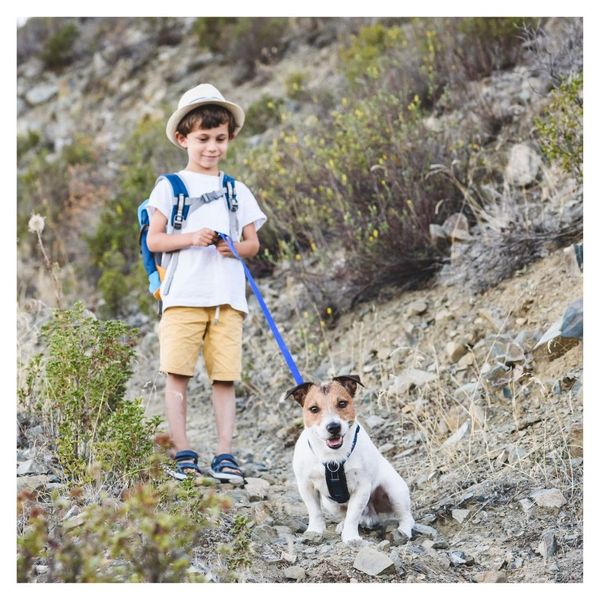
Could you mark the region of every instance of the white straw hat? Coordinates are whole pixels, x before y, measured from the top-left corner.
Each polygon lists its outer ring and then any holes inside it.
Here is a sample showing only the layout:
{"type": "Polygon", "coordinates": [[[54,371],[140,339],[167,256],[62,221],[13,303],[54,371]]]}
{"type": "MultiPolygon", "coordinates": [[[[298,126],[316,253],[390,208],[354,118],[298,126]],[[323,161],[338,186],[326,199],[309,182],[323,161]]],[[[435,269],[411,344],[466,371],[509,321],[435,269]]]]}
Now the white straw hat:
{"type": "Polygon", "coordinates": [[[166,135],[171,142],[178,147],[181,148],[175,137],[178,125],[187,113],[202,105],[213,104],[225,107],[232,113],[235,121],[234,136],[242,129],[245,118],[245,114],[242,108],[236,104],[225,99],[215,86],[208,84],[199,84],[199,85],[185,92],[179,101],[177,110],[169,117],[166,127],[166,135]]]}

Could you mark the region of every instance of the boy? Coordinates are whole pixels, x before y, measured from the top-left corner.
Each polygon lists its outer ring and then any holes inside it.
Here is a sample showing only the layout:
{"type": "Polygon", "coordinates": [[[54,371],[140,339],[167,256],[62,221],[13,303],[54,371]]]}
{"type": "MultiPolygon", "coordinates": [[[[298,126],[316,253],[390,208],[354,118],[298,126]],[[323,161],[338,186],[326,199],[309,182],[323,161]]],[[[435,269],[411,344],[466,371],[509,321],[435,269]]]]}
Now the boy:
{"type": "MultiPolygon", "coordinates": [[[[171,260],[161,287],[163,313],[159,328],[160,354],[160,370],[166,374],[165,404],[170,436],[174,446],[177,473],[192,476],[200,473],[197,453],[191,450],[186,433],[187,387],[202,346],[208,375],[212,382],[212,399],[217,431],[218,443],[209,473],[215,478],[237,484],[244,482],[243,474],[233,455],[231,446],[235,416],[234,381],[241,379],[242,322],[248,310],[245,294],[245,276],[242,264],[233,256],[225,241],[216,232],[230,234],[230,216],[225,197],[221,198],[190,212],[181,230],[172,234],[165,233],[173,204],[173,192],[169,182],[162,178],[152,191],[148,205],[151,216],[147,239],[148,248],[154,252],[179,252],[178,261],[171,260]],[[171,279],[167,290],[164,283],[171,279]]],[[[226,100],[215,87],[209,84],[200,84],[183,95],[176,110],[167,121],[166,134],[171,142],[188,153],[187,167],[179,173],[192,199],[220,189],[219,163],[225,156],[229,141],[235,137],[244,123],[244,111],[237,105],[226,100]]],[[[241,258],[254,257],[259,251],[258,229],[267,221],[250,190],[237,180],[235,187],[239,206],[236,215],[240,239],[232,240],[241,258]]]]}

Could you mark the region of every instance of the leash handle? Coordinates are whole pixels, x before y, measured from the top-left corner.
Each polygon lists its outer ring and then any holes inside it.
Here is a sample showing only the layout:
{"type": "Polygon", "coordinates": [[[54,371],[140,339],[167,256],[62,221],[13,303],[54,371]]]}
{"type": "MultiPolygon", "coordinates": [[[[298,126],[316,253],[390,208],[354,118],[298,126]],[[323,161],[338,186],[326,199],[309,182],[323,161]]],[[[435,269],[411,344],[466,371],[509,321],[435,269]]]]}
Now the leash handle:
{"type": "Polygon", "coordinates": [[[268,324],[273,334],[281,352],[294,379],[297,385],[304,383],[303,379],[299,372],[293,359],[262,296],[245,262],[241,259],[230,238],[225,234],[217,232],[218,236],[225,241],[235,257],[242,263],[246,276],[264,314],[268,324]]]}

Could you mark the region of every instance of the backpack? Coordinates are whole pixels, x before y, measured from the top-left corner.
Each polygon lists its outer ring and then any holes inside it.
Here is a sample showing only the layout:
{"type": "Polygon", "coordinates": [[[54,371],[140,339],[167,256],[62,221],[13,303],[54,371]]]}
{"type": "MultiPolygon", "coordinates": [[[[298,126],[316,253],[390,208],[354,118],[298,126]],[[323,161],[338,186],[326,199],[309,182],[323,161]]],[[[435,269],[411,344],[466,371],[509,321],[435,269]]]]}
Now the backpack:
{"type": "MultiPolygon", "coordinates": [[[[181,231],[184,223],[190,213],[205,204],[224,198],[226,202],[230,218],[230,237],[237,242],[238,236],[238,227],[236,213],[238,208],[238,204],[234,178],[220,171],[220,189],[212,192],[206,193],[199,197],[190,197],[184,182],[177,174],[172,173],[159,176],[156,183],[163,179],[167,179],[172,187],[173,197],[171,214],[167,224],[167,233],[176,234],[181,231]]],[[[149,285],[148,290],[159,302],[159,315],[161,311],[161,294],[160,289],[170,262],[174,263],[169,272],[169,278],[165,285],[164,294],[167,295],[177,263],[179,251],[164,253],[157,253],[150,251],[147,245],[147,236],[150,220],[148,205],[149,199],[145,199],[138,207],[139,241],[141,258],[148,277],[149,285]]]]}

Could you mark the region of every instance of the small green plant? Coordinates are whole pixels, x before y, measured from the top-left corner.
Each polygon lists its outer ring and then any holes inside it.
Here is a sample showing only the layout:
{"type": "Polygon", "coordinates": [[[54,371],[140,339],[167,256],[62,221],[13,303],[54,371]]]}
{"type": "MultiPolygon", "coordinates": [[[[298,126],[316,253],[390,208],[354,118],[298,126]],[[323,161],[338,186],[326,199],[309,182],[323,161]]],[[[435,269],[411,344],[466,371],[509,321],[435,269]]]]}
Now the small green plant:
{"type": "Polygon", "coordinates": [[[291,99],[300,101],[308,99],[308,93],[306,89],[306,84],[308,76],[306,72],[293,72],[286,78],[285,87],[287,96],[291,99]]]}
{"type": "Polygon", "coordinates": [[[557,161],[565,173],[574,175],[578,182],[582,182],[583,174],[583,72],[564,80],[558,88],[552,91],[550,103],[542,115],[535,120],[536,132],[542,152],[549,161],[557,161]]]}
{"type": "Polygon", "coordinates": [[[71,22],[65,24],[46,40],[41,53],[41,59],[46,67],[53,70],[60,70],[69,64],[73,58],[73,49],[75,42],[79,35],[79,31],[75,24],[71,22]]]}
{"type": "Polygon", "coordinates": [[[246,116],[246,125],[243,131],[247,135],[252,135],[261,133],[281,123],[281,113],[283,102],[282,98],[277,98],[270,95],[263,95],[260,99],[249,106],[246,116]]]}
{"type": "Polygon", "coordinates": [[[180,500],[181,487],[172,481],[138,484],[123,493],[123,502],[109,498],[85,508],[76,524],[60,519],[56,513],[66,510],[66,501],[56,497],[51,506],[53,512],[46,511],[27,494],[22,494],[17,501],[21,532],[18,537],[17,578],[19,582],[35,581],[34,565],[42,564],[47,567],[45,582],[148,582],[203,582],[202,576],[187,572],[193,557],[192,552],[211,516],[227,508],[227,503],[210,489],[197,486],[187,487],[187,498],[192,504],[180,500]]]}
{"type": "Polygon", "coordinates": [[[151,440],[160,419],[145,419],[140,400],[124,400],[126,382],[131,374],[136,331],[118,321],[101,321],[85,311],[83,304],[77,303],[72,309],[58,310],[51,321],[42,328],[42,335],[48,346],[45,355],[34,360],[22,399],[33,390],[32,377],[37,376],[36,392],[40,397],[35,404],[56,441],[56,453],[58,461],[70,481],[81,482],[94,478],[89,468],[96,464],[102,468],[104,480],[125,482],[133,480],[140,472],[148,469],[152,445],[151,440]]]}
{"type": "Polygon", "coordinates": [[[406,37],[401,27],[395,26],[389,27],[382,23],[376,23],[361,28],[358,33],[352,36],[346,45],[341,48],[340,55],[345,74],[350,82],[354,83],[361,78],[377,78],[379,71],[379,59],[394,46],[406,46],[406,37]]]}
{"type": "Polygon", "coordinates": [[[251,541],[251,530],[255,523],[246,516],[237,513],[233,519],[231,527],[231,532],[233,539],[230,544],[220,546],[219,551],[228,557],[227,564],[230,573],[250,565],[252,560],[250,547],[251,541]]]}

